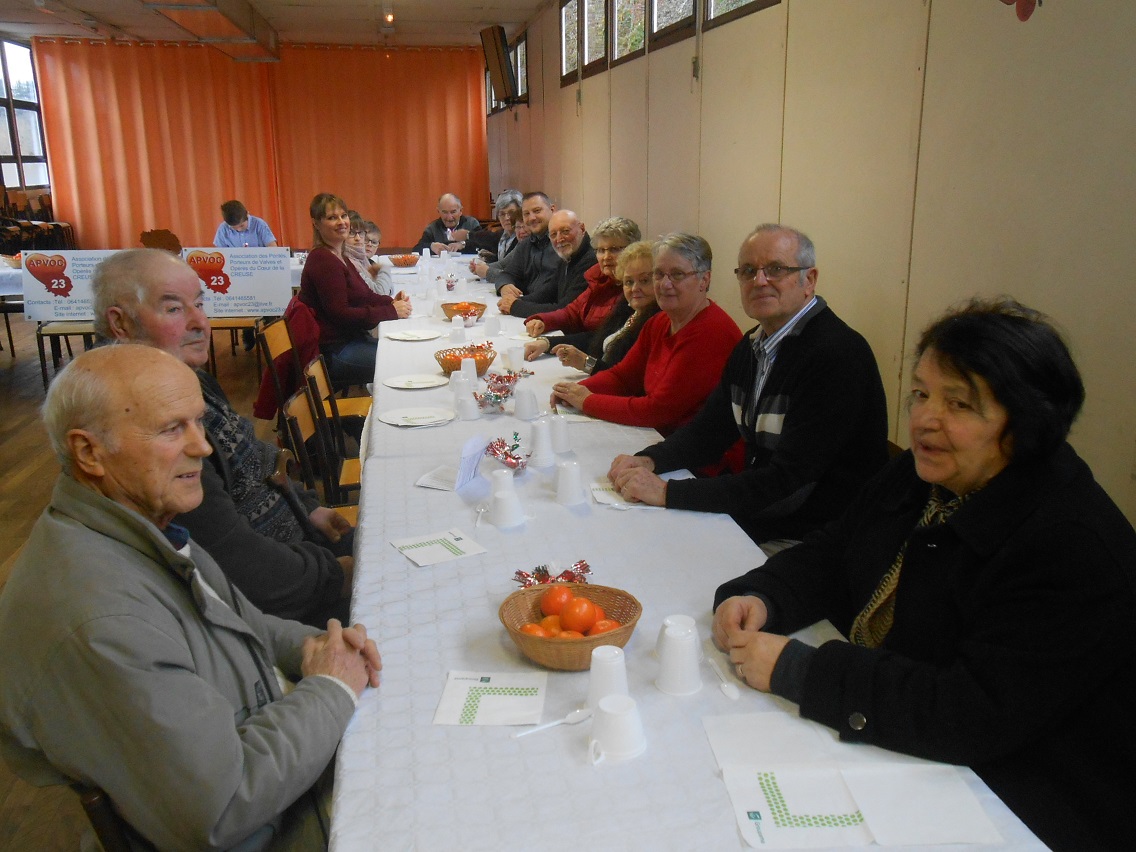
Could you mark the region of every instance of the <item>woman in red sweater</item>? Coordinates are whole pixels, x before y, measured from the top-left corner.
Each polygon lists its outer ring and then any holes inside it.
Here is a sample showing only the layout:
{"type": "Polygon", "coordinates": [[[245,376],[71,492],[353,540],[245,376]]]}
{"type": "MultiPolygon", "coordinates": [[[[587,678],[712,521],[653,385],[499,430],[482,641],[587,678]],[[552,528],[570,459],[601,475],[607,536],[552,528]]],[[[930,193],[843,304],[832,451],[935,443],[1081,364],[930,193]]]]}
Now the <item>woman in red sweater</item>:
{"type": "Polygon", "coordinates": [[[634,346],[618,364],[581,382],[559,382],[553,387],[552,402],[562,401],[591,416],[623,424],[653,427],[665,436],[691,419],[717,383],[730,353],[742,336],[737,324],[707,296],[711,275],[712,252],[708,243],[698,235],[670,234],[657,241],[653,250],[656,300],[661,310],[645,324],[634,346]]]}
{"type": "Polygon", "coordinates": [[[311,308],[316,316],[320,328],[319,346],[327,361],[332,380],[336,385],[363,384],[373,381],[377,340],[369,333],[380,321],[405,318],[411,314],[410,299],[400,292],[395,298],[374,293],[344,256],[344,246],[350,232],[350,221],[346,204],[337,195],[322,193],[315,196],[309,208],[313,227],[313,246],[306,259],[302,273],[299,299],[311,308]]]}

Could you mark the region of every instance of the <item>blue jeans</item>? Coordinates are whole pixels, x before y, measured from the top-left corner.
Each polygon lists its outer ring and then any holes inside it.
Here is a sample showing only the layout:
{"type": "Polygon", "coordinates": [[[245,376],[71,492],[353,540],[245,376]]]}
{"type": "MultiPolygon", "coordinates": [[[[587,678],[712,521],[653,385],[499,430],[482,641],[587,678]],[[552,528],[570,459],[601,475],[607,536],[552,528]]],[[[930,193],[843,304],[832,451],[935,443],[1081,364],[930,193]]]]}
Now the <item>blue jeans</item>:
{"type": "Polygon", "coordinates": [[[324,348],[324,355],[328,362],[328,367],[332,383],[337,386],[342,386],[355,384],[364,385],[374,381],[377,346],[377,340],[368,337],[354,339],[342,344],[337,344],[324,348]]]}

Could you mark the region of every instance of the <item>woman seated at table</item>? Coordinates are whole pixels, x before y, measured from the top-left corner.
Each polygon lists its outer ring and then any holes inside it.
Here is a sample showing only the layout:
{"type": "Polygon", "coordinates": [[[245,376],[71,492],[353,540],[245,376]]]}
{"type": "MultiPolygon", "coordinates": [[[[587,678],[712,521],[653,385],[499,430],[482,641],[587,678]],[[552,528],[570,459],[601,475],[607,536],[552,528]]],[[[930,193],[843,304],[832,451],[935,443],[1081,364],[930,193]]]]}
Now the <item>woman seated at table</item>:
{"type": "Polygon", "coordinates": [[[944,762],[969,765],[1044,842],[1055,849],[1128,848],[1128,812],[1136,798],[1136,740],[1130,730],[1136,700],[1136,533],[1065,439],[1084,399],[1084,384],[1065,344],[1045,317],[1010,300],[973,302],[930,325],[918,342],[909,408],[911,449],[899,456],[863,489],[842,519],[716,591],[713,635],[747,684],[799,703],[801,716],[835,728],[842,738],[944,762]],[[852,639],[811,648],[784,635],[826,617],[852,639]]]}
{"type": "Polygon", "coordinates": [[[525,347],[526,359],[530,360],[550,350],[559,343],[567,343],[578,347],[586,345],[592,334],[604,324],[616,306],[624,302],[621,282],[616,272],[618,258],[627,246],[641,239],[640,228],[632,220],[621,217],[612,217],[601,222],[591,233],[591,243],[598,261],[583,273],[588,288],[564,308],[530,316],[525,323],[526,331],[537,340],[525,347]],[[561,331],[565,336],[553,338],[542,336],[546,331],[561,331]]]}
{"type": "Polygon", "coordinates": [[[519,190],[511,189],[501,192],[497,197],[493,214],[501,226],[500,232],[485,228],[472,232],[468,235],[466,252],[473,248],[478,254],[470,262],[470,270],[482,278],[488,264],[502,259],[515,247],[517,240],[514,231],[514,225],[521,217],[521,205],[522,195],[519,190]]]}
{"type": "Polygon", "coordinates": [[[533,360],[547,351],[546,340],[553,343],[551,351],[563,364],[589,374],[595,374],[611,367],[625,356],[637,339],[645,323],[659,311],[655,298],[653,271],[652,244],[646,241],[634,242],[621,252],[616,263],[615,278],[622,281],[621,287],[622,297],[611,311],[602,325],[592,333],[585,332],[551,339],[542,337],[525,344],[525,360],[533,360]]]}
{"type": "Polygon", "coordinates": [[[310,207],[313,230],[313,246],[304,264],[299,299],[314,311],[320,328],[320,350],[327,360],[332,380],[337,385],[364,384],[373,380],[377,341],[369,332],[381,321],[408,317],[412,311],[410,301],[402,292],[393,298],[373,292],[345,255],[345,245],[350,232],[350,221],[346,204],[339,197],[329,193],[315,195],[310,207]]]}
{"type": "Polygon", "coordinates": [[[561,382],[554,385],[550,403],[563,402],[591,416],[622,424],[653,427],[665,436],[690,420],[718,382],[731,350],[742,336],[735,322],[707,296],[711,277],[712,252],[708,243],[700,236],[670,233],[653,246],[653,271],[655,298],[661,311],[645,323],[637,340],[618,365],[578,382],[561,382]]]}

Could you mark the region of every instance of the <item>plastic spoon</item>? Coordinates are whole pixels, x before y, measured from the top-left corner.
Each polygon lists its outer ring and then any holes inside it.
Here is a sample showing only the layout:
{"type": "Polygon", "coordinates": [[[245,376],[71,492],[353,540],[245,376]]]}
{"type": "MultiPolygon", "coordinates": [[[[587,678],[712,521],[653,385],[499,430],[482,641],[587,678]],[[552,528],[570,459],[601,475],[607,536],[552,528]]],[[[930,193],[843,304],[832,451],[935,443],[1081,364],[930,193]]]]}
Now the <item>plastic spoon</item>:
{"type": "Polygon", "coordinates": [[[716,660],[710,657],[706,657],[710,666],[720,680],[720,689],[725,695],[733,700],[740,700],[740,693],[736,684],[728,680],[716,660]]]}
{"type": "Polygon", "coordinates": [[[576,724],[583,721],[591,716],[593,711],[589,706],[571,711],[562,719],[554,721],[512,733],[512,738],[518,738],[562,724],[576,724]]]}

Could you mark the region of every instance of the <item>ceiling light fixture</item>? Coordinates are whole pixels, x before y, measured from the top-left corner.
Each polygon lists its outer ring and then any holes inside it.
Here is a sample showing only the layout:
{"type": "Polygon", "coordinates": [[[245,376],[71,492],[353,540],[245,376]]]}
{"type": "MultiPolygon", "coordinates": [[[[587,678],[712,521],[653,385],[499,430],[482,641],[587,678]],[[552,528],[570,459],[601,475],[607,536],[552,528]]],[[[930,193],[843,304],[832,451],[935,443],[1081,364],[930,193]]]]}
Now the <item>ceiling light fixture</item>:
{"type": "Polygon", "coordinates": [[[158,12],[194,36],[201,42],[213,47],[237,61],[279,61],[279,35],[263,16],[245,0],[157,0],[153,2],[144,2],[143,6],[158,12]]]}

